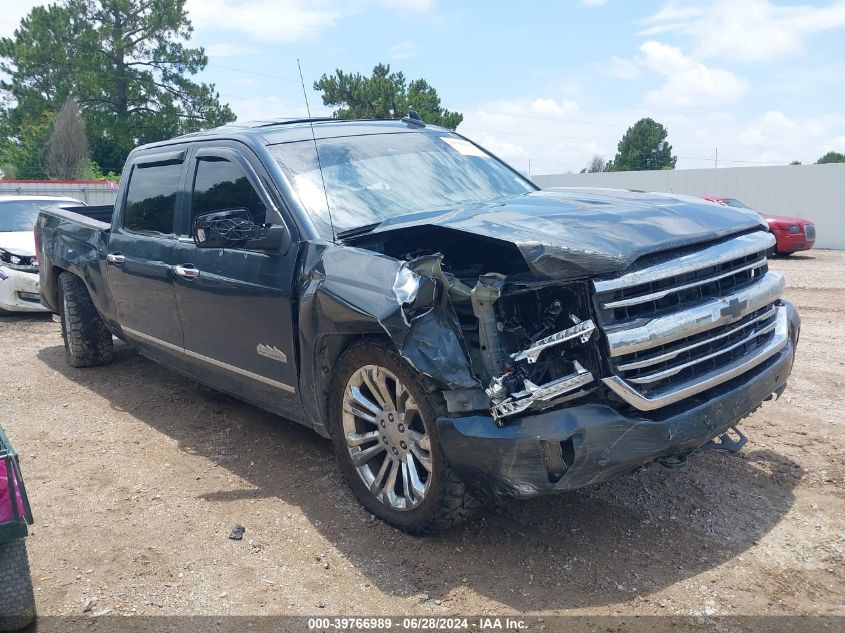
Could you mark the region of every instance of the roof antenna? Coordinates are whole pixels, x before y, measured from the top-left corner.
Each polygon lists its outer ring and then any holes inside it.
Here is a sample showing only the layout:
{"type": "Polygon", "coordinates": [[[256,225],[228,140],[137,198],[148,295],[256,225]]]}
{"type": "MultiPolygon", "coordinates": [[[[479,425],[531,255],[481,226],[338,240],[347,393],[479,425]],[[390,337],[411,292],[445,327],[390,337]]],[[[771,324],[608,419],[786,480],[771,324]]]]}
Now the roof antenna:
{"type": "Polygon", "coordinates": [[[317,142],[314,130],[313,121],[311,114],[299,58],[297,58],[297,63],[309,121],[310,128],[320,175],[326,203],[328,215],[332,233],[332,240],[336,241],[336,234],[333,222],[327,190],[326,186],[317,142]]]}
{"type": "Polygon", "coordinates": [[[400,120],[408,124],[424,128],[426,125],[422,118],[415,110],[409,109],[408,114],[400,120]]]}

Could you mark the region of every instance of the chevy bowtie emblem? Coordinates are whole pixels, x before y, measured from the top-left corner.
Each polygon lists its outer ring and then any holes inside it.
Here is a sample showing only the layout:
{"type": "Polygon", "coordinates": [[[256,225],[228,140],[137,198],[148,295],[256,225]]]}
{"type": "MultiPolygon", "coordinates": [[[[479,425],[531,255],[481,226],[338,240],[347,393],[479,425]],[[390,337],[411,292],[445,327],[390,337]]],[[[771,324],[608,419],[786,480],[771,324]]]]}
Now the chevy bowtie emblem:
{"type": "Polygon", "coordinates": [[[728,304],[720,310],[720,314],[723,316],[730,316],[732,320],[741,316],[742,312],[748,305],[748,301],[746,300],[741,301],[736,298],[732,298],[728,304]]]}
{"type": "Polygon", "coordinates": [[[259,343],[257,346],[257,353],[268,358],[285,363],[287,362],[287,357],[283,352],[274,346],[269,346],[259,343]]]}

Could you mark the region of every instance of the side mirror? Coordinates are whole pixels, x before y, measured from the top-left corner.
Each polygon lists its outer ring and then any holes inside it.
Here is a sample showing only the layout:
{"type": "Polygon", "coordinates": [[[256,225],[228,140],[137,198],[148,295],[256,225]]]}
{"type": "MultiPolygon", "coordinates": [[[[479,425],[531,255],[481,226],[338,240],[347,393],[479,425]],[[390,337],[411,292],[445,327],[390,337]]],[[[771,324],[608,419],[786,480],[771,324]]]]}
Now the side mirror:
{"type": "Polygon", "coordinates": [[[203,214],[194,219],[192,227],[192,235],[195,245],[200,248],[241,248],[255,250],[278,250],[289,241],[289,234],[285,226],[254,224],[247,209],[239,208],[203,214]]]}

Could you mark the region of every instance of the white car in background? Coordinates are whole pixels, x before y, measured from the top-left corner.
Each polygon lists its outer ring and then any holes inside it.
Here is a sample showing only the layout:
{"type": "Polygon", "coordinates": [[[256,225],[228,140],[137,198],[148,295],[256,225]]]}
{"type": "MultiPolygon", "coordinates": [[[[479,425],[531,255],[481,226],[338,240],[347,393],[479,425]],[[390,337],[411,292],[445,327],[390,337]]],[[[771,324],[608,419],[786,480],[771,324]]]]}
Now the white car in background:
{"type": "Polygon", "coordinates": [[[66,197],[36,196],[15,196],[5,195],[0,197],[0,312],[39,312],[48,311],[40,303],[39,271],[38,262],[35,255],[34,228],[40,207],[59,204],[63,206],[86,206],[82,201],[66,197]]]}

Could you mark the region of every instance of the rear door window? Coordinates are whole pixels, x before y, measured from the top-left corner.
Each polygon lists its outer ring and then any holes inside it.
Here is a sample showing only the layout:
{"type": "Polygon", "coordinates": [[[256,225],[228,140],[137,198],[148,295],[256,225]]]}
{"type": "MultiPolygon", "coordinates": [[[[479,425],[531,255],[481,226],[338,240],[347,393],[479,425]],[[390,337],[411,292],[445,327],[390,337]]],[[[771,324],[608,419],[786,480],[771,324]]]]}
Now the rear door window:
{"type": "Polygon", "coordinates": [[[182,163],[169,163],[141,164],[133,167],[127,191],[123,223],[124,229],[138,233],[172,234],[174,230],[174,221],[177,193],[182,165],[182,163]]]}

